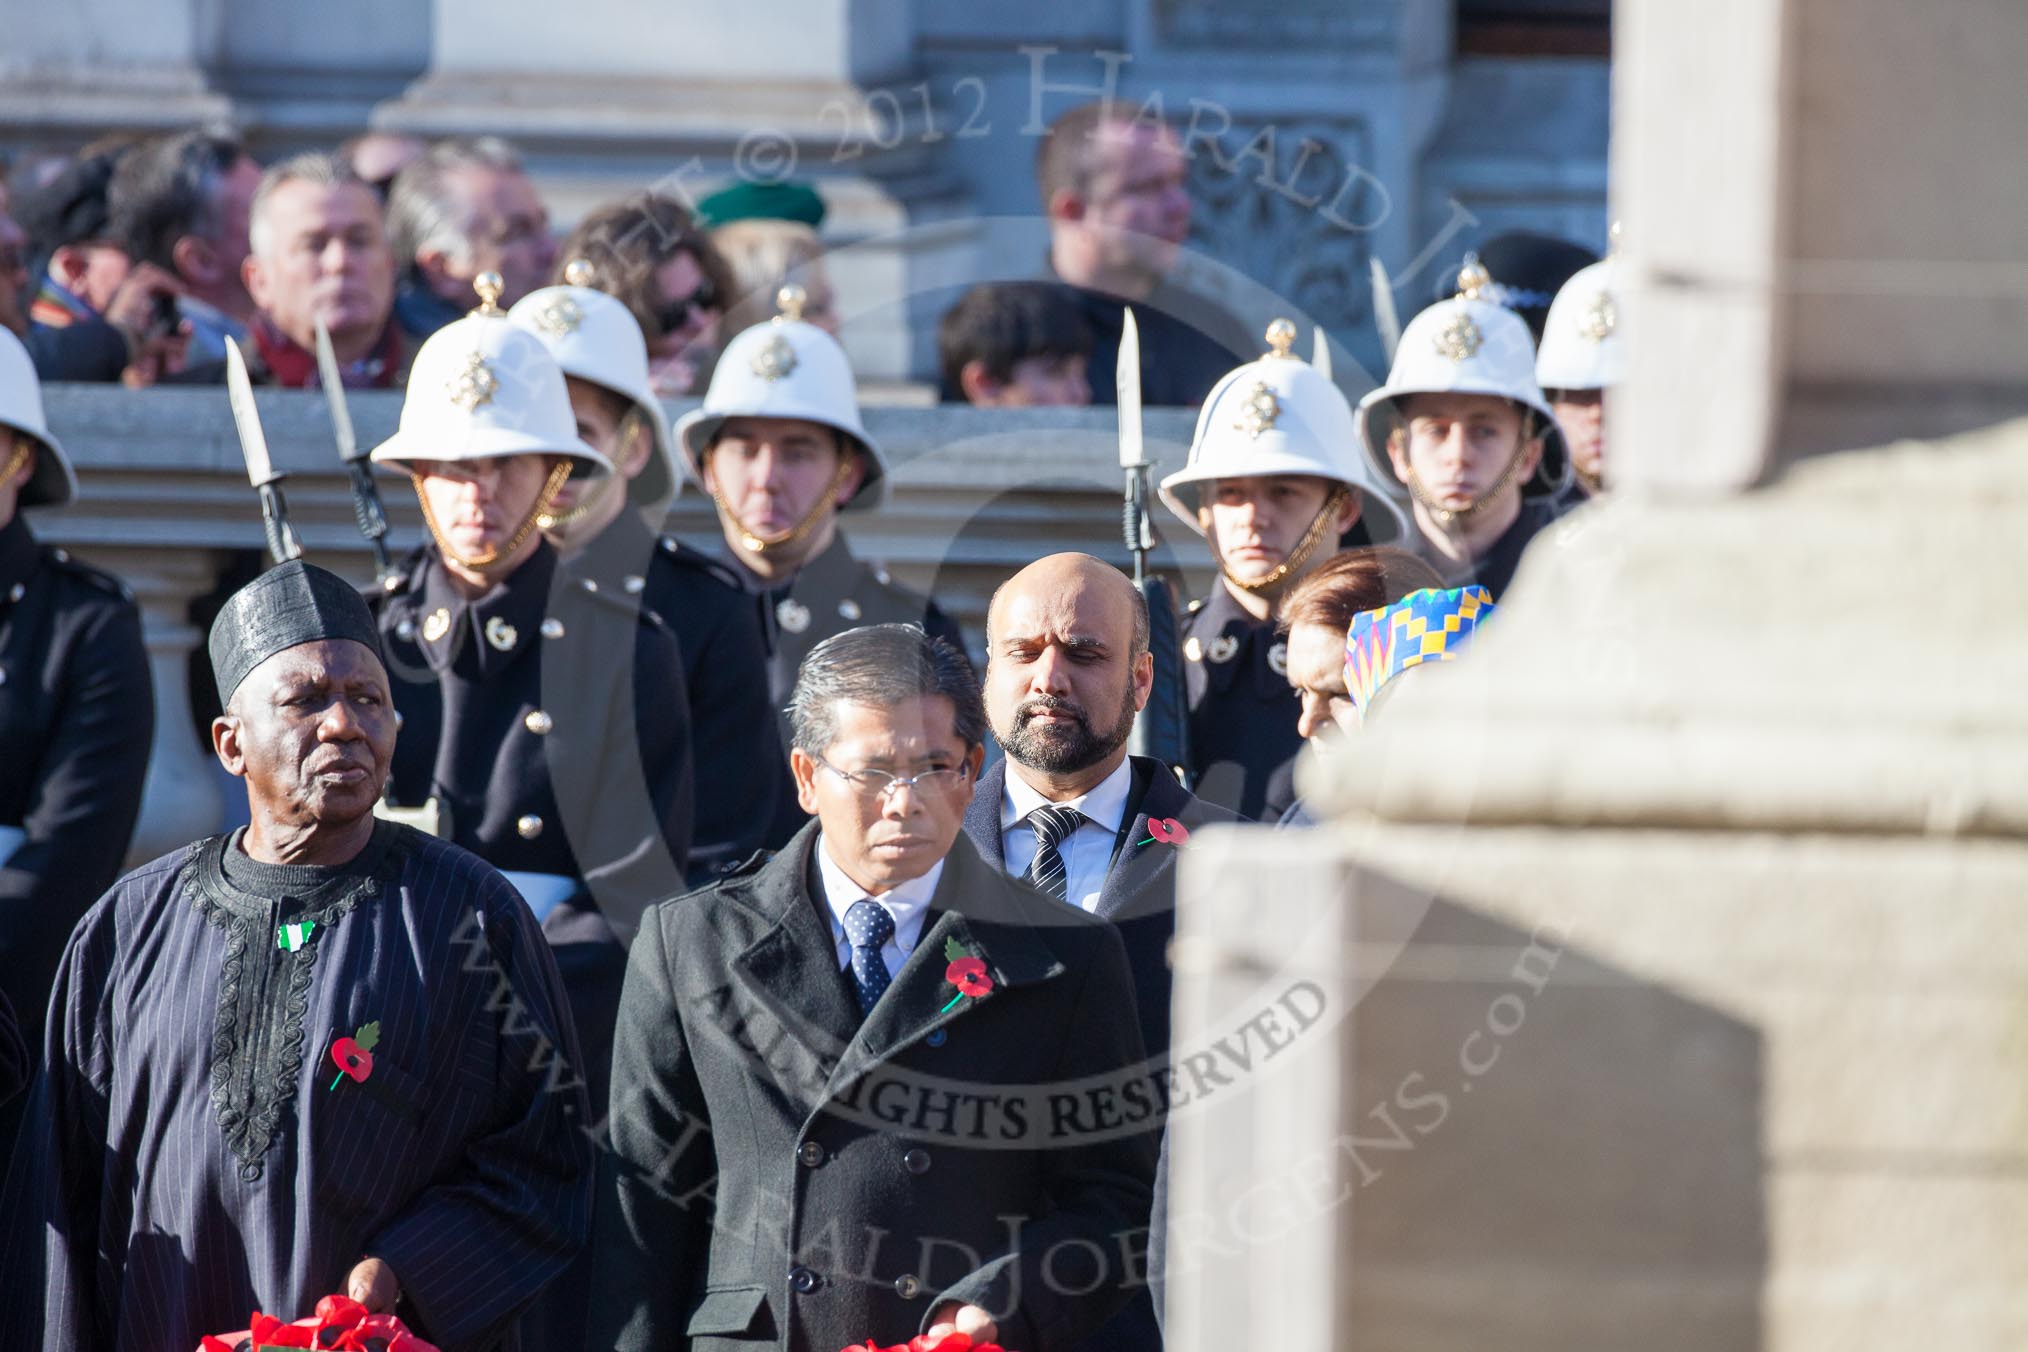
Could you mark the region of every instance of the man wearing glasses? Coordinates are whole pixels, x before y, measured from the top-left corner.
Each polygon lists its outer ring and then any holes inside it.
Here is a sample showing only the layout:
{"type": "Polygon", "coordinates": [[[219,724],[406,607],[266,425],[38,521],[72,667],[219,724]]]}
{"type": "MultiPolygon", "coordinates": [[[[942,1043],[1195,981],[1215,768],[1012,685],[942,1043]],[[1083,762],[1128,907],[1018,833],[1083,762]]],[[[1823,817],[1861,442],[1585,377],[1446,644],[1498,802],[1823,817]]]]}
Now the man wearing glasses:
{"type": "Polygon", "coordinates": [[[791,702],[794,782],[812,821],[780,854],[708,889],[651,907],[632,951],[614,1052],[612,1142],[597,1228],[591,1345],[623,1352],[742,1339],[795,1352],[820,1352],[950,1327],[1027,1352],[1070,1348],[1097,1329],[1127,1300],[1128,1259],[1116,1237],[1146,1225],[1155,1150],[1108,1090],[1109,1120],[1082,1110],[1095,1086],[1118,1088],[1142,1056],[1124,950],[1110,927],[1000,874],[959,833],[983,759],[986,717],[977,681],[961,653],[907,624],[852,629],[818,644],[803,663],[791,702]]]}

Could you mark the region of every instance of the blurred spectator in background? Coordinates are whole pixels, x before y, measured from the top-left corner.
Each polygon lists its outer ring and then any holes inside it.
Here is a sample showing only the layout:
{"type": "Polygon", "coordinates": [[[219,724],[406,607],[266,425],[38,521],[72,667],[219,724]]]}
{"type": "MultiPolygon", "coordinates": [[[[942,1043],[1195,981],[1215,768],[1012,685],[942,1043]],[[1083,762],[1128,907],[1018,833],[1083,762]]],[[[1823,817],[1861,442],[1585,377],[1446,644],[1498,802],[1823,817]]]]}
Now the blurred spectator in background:
{"type": "Polygon", "coordinates": [[[799,221],[751,219],[729,223],[710,232],[711,241],[725,261],[732,278],[732,302],[726,313],[725,329],[736,333],[774,315],[778,290],[790,281],[805,288],[806,300],[803,312],[806,321],[836,337],[840,330],[835,294],[823,262],[825,249],[815,229],[799,221]]]}
{"type": "Polygon", "coordinates": [[[182,288],[177,307],[191,334],[185,360],[192,365],[223,360],[226,336],[245,343],[254,309],[242,276],[248,249],[248,215],[262,171],[235,137],[201,129],[149,139],[124,156],[111,178],[107,196],[113,237],[131,260],[155,266],[174,276],[182,288]]]}
{"type": "Polygon", "coordinates": [[[779,288],[790,280],[805,288],[804,319],[836,337],[839,331],[835,294],[822,263],[824,248],[818,232],[827,211],[819,193],[804,183],[737,183],[698,202],[697,223],[708,230],[733,279],[723,331],[733,334],[773,317],[779,288]]]}
{"type": "Polygon", "coordinates": [[[826,207],[820,195],[808,184],[797,182],[755,182],[742,180],[705,197],[696,204],[694,216],[701,229],[713,230],[736,221],[759,219],[797,222],[815,230],[820,228],[826,215],[826,207]]]}
{"type": "MultiPolygon", "coordinates": [[[[345,386],[388,388],[399,384],[406,373],[404,346],[391,319],[395,264],[384,233],[381,204],[372,188],[332,155],[308,152],[273,165],[263,175],[252,201],[249,220],[250,252],[244,266],[244,281],[258,312],[252,326],[253,350],[246,352],[253,380],[297,389],[319,386],[314,344],[315,324],[320,318],[329,330],[345,386]]],[[[191,379],[223,379],[223,367],[192,368],[191,379]]]]}
{"type": "Polygon", "coordinates": [[[498,272],[505,283],[499,302],[506,307],[548,282],[558,256],[546,209],[514,146],[497,137],[440,140],[399,172],[387,197],[388,232],[399,270],[394,313],[412,347],[473,308],[473,279],[484,271],[498,272]]]}
{"type": "Polygon", "coordinates": [[[24,295],[29,282],[27,234],[11,214],[11,197],[8,181],[0,177],[0,327],[23,339],[29,332],[24,295]]]}
{"type": "Polygon", "coordinates": [[[1191,204],[1185,188],[1187,161],[1174,131],[1162,124],[1136,118],[1134,104],[1093,103],[1074,108],[1057,119],[1040,143],[1037,158],[1038,184],[1051,235],[1048,266],[1072,291],[1095,337],[1087,372],[1094,403],[1113,404],[1118,347],[1125,306],[1134,305],[1143,355],[1143,399],[1155,405],[1197,405],[1226,371],[1253,354],[1253,328],[1243,328],[1217,306],[1171,286],[1170,273],[1191,225],[1191,204]]]}
{"type": "Polygon", "coordinates": [[[417,137],[396,133],[372,131],[348,139],[340,144],[335,156],[349,167],[385,201],[396,175],[411,163],[421,158],[427,149],[427,144],[417,137]]]}
{"type": "Polygon", "coordinates": [[[941,396],[944,401],[1003,407],[1087,405],[1093,400],[1087,369],[1094,338],[1077,305],[1059,285],[1043,282],[983,284],[970,290],[940,320],[938,335],[941,396]]]}
{"type": "Polygon", "coordinates": [[[182,369],[186,334],[176,305],[182,287],[170,274],[149,263],[134,264],[114,239],[107,192],[118,162],[133,148],[131,140],[92,153],[83,153],[19,203],[19,221],[32,256],[45,260],[40,283],[28,308],[29,331],[26,342],[40,380],[119,381],[139,388],[182,369]]]}
{"type": "Polygon", "coordinates": [[[624,303],[642,328],[649,350],[651,383],[658,398],[679,397],[699,392],[710,372],[728,297],[736,290],[725,262],[686,208],[674,198],[646,193],[598,208],[585,217],[566,242],[560,256],[566,260],[584,259],[592,265],[596,287],[624,303]]]}

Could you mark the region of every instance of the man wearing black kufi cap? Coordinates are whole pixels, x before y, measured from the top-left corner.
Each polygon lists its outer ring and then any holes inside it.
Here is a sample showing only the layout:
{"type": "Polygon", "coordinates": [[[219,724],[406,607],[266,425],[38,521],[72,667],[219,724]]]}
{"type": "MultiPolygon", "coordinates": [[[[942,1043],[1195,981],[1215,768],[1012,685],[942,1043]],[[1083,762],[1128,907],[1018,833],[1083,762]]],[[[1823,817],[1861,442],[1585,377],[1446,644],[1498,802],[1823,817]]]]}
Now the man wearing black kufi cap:
{"type": "Polygon", "coordinates": [[[335,1291],[392,1312],[446,1352],[502,1347],[516,1315],[584,1240],[592,1166],[582,1085],[550,1073],[577,1056],[558,975],[535,919],[502,877],[470,852],[374,815],[397,727],[373,616],[344,580],[296,560],[265,573],[229,600],[210,632],[210,655],[226,712],[211,727],[219,761],[247,784],[250,825],[178,850],[121,878],[77,926],[58,973],[47,1071],[38,1082],[3,1212],[10,1219],[0,1341],[47,1352],[194,1347],[204,1335],[245,1327],[249,1311],[299,1318],[335,1291]]]}
{"type": "MultiPolygon", "coordinates": [[[[154,722],[151,683],[139,611],[119,580],[37,540],[22,511],[62,507],[76,497],[76,482],[59,442],[47,428],[40,391],[28,354],[13,334],[0,329],[0,993],[13,1002],[30,1055],[38,1051],[50,985],[66,938],[80,915],[116,878],[139,812],[154,722]]],[[[0,1110],[0,1160],[5,1160],[20,1114],[20,1101],[0,1110]]]]}

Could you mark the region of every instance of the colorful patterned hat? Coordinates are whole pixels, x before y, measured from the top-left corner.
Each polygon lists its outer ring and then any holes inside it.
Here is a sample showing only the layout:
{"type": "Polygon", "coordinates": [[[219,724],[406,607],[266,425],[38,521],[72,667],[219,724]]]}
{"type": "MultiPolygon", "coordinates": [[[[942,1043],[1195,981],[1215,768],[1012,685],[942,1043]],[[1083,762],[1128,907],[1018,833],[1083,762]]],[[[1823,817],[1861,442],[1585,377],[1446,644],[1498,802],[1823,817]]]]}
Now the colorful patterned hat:
{"type": "Polygon", "coordinates": [[[1496,610],[1490,591],[1478,585],[1446,590],[1421,589],[1393,604],[1356,614],[1347,633],[1345,677],[1349,695],[1363,718],[1383,686],[1402,671],[1427,662],[1444,662],[1456,656],[1482,621],[1496,610]]]}

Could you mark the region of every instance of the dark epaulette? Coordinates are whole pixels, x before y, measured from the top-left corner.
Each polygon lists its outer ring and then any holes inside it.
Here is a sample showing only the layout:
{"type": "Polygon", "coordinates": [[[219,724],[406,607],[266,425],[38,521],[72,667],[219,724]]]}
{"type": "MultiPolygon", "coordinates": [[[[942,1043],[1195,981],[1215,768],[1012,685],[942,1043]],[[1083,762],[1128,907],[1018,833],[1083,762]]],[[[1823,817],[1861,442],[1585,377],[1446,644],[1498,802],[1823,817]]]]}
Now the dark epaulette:
{"type": "Polygon", "coordinates": [[[636,597],[621,591],[608,590],[592,577],[575,578],[575,590],[578,595],[603,613],[634,618],[641,624],[656,630],[667,630],[667,625],[650,607],[640,604],[636,597]]]}
{"type": "Polygon", "coordinates": [[[758,849],[742,861],[729,861],[719,866],[718,873],[721,881],[746,876],[757,872],[773,857],[775,852],[767,849],[758,849]]]}
{"type": "Polygon", "coordinates": [[[134,601],[132,590],[117,576],[79,560],[62,547],[44,547],[44,560],[53,568],[85,581],[98,590],[112,594],[129,603],[134,601]]]}
{"type": "Polygon", "coordinates": [[[743,591],[744,587],[739,575],[731,565],[689,545],[672,535],[662,535],[659,542],[661,554],[670,564],[703,573],[720,583],[736,591],[743,591]]]}

